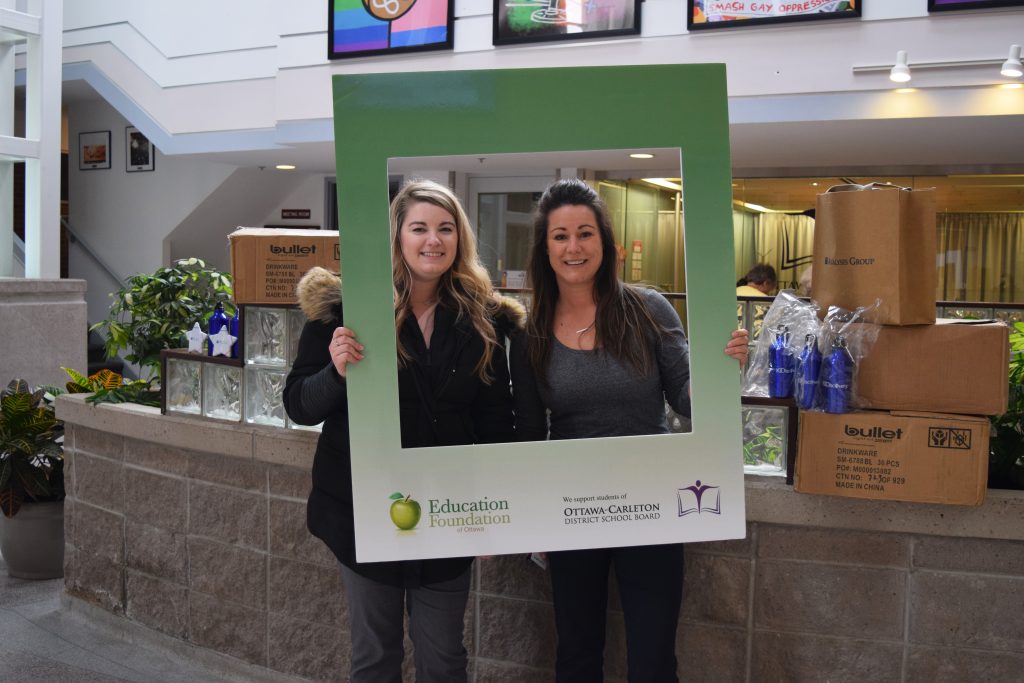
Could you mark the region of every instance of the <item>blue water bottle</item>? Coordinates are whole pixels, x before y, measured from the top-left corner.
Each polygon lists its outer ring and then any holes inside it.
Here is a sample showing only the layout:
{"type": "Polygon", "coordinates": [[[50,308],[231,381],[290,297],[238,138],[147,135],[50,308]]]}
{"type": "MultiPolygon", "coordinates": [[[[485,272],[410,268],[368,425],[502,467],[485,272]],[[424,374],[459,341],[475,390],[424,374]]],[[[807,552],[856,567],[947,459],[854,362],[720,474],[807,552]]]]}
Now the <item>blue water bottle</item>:
{"type": "Polygon", "coordinates": [[[845,337],[839,334],[833,342],[831,350],[822,363],[821,383],[824,389],[824,410],[829,413],[848,413],[855,362],[848,349],[845,337]]]}
{"type": "Polygon", "coordinates": [[[769,350],[769,396],[775,398],[785,398],[793,395],[793,388],[796,360],[789,346],[790,335],[788,326],[782,325],[772,330],[774,337],[769,350]]]}
{"type": "MultiPolygon", "coordinates": [[[[207,323],[207,333],[211,338],[219,332],[223,328],[228,327],[230,332],[230,320],[224,311],[222,303],[217,303],[214,310],[209,317],[207,323]]],[[[213,342],[208,340],[208,355],[213,356],[213,342]]]]}
{"type": "Polygon", "coordinates": [[[814,409],[817,399],[822,359],[822,354],[818,348],[817,337],[813,334],[806,334],[804,347],[799,358],[799,366],[796,387],[796,397],[799,408],[805,410],[814,409]]]}
{"type": "Polygon", "coordinates": [[[239,307],[236,303],[234,315],[229,322],[229,333],[237,339],[232,345],[231,357],[236,359],[239,358],[238,344],[240,320],[239,315],[239,307]]]}

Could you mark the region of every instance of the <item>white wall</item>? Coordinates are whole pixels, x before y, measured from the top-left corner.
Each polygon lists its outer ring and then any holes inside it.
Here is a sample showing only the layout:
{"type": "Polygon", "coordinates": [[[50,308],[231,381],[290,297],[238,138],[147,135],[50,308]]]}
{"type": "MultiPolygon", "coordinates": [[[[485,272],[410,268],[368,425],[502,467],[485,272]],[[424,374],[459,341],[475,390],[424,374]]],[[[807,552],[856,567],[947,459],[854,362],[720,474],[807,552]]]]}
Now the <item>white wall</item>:
{"type": "MultiPolygon", "coordinates": [[[[69,161],[69,222],[75,234],[94,249],[120,278],[141,272],[149,273],[164,264],[163,239],[236,170],[234,166],[180,156],[165,156],[157,148],[154,172],[126,173],[125,129],[130,123],[103,101],[75,104],[69,111],[70,156],[69,161]],[[111,131],[111,169],[78,171],[78,138],[82,131],[111,131]]],[[[110,279],[96,277],[96,265],[79,249],[70,254],[69,276],[87,280],[90,318],[109,304],[106,293],[113,291],[110,279]]]]}
{"type": "MultiPolygon", "coordinates": [[[[643,3],[642,37],[609,40],[494,47],[491,43],[491,0],[455,0],[455,50],[326,61],[326,4],[320,0],[291,1],[283,11],[275,3],[228,0],[212,5],[194,0],[169,6],[125,0],[78,0],[66,11],[65,62],[96,64],[113,88],[130,94],[134,102],[171,136],[206,131],[251,131],[276,128],[273,142],[287,144],[318,135],[330,137],[329,126],[314,131],[302,125],[332,118],[331,75],[343,73],[662,63],[725,62],[728,68],[730,97],[743,98],[813,93],[868,92],[892,88],[886,73],[853,74],[853,65],[893,63],[897,50],[908,50],[911,62],[1005,58],[1010,43],[1021,43],[1024,8],[927,15],[926,0],[873,0],[860,20],[804,23],[687,33],[683,0],[648,0],[643,3]]],[[[915,71],[916,87],[968,87],[999,82],[996,67],[915,71]]]]}
{"type": "Polygon", "coordinates": [[[327,226],[324,214],[325,206],[325,183],[327,178],[334,177],[321,174],[304,174],[293,172],[284,172],[285,177],[293,176],[299,180],[297,187],[252,226],[258,227],[269,224],[274,225],[286,225],[307,229],[327,226]],[[310,209],[310,219],[282,219],[281,214],[282,209],[310,209]]]}

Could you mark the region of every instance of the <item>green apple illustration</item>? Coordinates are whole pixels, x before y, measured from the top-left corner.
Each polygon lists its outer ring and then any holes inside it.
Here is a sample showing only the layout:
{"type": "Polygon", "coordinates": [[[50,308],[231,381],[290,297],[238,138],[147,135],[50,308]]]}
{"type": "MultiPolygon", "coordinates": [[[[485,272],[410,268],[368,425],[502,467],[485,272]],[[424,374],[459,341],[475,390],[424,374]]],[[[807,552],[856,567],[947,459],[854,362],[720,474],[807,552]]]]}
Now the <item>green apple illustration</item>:
{"type": "Polygon", "coordinates": [[[411,498],[411,496],[406,496],[399,492],[396,492],[389,497],[393,502],[390,507],[390,517],[398,529],[403,530],[411,530],[417,526],[421,516],[421,508],[419,503],[411,498]]]}

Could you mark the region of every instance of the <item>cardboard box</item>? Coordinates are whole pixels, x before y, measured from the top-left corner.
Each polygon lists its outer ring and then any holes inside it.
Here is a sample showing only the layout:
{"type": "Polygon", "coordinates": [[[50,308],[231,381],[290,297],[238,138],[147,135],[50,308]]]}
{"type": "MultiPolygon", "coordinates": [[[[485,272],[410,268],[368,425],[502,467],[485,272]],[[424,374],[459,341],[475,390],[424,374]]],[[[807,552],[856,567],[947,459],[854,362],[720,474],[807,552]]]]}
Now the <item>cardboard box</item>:
{"type": "Polygon", "coordinates": [[[880,329],[876,342],[860,364],[857,377],[857,393],[867,406],[874,409],[903,410],[982,415],[1000,415],[1006,412],[1008,399],[1009,329],[1003,322],[941,319],[934,325],[899,327],[885,326],[880,329]]]}
{"type": "Polygon", "coordinates": [[[806,412],[801,414],[794,489],[799,492],[859,498],[978,506],[984,502],[987,484],[989,421],[983,417],[941,414],[864,411],[844,414],[806,412]]]}
{"type": "Polygon", "coordinates": [[[837,186],[817,197],[813,255],[813,296],[821,305],[823,314],[832,304],[850,310],[880,302],[876,322],[891,325],[934,323],[937,280],[936,257],[935,203],[932,190],[914,190],[881,184],[837,186]]]}
{"type": "Polygon", "coordinates": [[[231,269],[234,281],[234,301],[239,304],[297,304],[295,287],[301,276],[314,266],[320,266],[334,273],[340,273],[339,235],[336,231],[301,229],[239,228],[228,236],[230,245],[231,269]]]}

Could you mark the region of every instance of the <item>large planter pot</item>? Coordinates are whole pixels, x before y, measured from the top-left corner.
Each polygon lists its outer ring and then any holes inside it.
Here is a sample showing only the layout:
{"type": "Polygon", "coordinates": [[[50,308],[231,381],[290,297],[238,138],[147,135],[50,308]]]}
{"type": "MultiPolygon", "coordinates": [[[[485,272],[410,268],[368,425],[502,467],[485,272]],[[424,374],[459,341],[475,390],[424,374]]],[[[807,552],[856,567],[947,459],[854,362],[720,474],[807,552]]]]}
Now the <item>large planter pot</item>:
{"type": "Polygon", "coordinates": [[[0,514],[0,550],[7,565],[9,576],[26,579],[52,579],[63,577],[64,538],[63,501],[53,502],[24,502],[15,516],[8,518],[0,514]]]}

